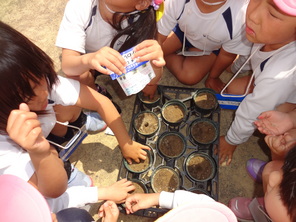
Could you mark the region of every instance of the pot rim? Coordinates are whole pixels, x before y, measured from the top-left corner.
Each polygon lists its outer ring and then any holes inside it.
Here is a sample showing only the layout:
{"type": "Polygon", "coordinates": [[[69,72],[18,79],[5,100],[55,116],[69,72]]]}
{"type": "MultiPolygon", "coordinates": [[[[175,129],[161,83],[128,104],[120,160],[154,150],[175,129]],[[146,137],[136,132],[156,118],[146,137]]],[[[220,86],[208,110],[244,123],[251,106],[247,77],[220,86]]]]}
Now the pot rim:
{"type": "Polygon", "coordinates": [[[219,133],[217,124],[212,120],[207,118],[198,118],[191,122],[191,124],[189,126],[189,133],[190,137],[194,140],[195,143],[202,145],[208,145],[212,143],[216,140],[217,140],[218,136],[219,133]],[[192,127],[199,122],[207,122],[211,124],[214,128],[216,133],[215,134],[214,138],[210,141],[206,143],[201,142],[197,140],[193,137],[192,132],[192,127]]]}
{"type": "Polygon", "coordinates": [[[181,185],[180,173],[178,172],[173,168],[168,166],[162,165],[160,166],[159,166],[156,168],[151,176],[151,187],[152,189],[155,193],[160,192],[162,191],[157,191],[155,188],[154,183],[155,175],[159,170],[163,169],[167,169],[173,172],[176,176],[178,180],[178,187],[177,185],[176,190],[179,189],[179,188],[181,185]]]}
{"type": "Polygon", "coordinates": [[[186,173],[193,181],[198,182],[202,182],[207,181],[213,179],[216,173],[216,164],[213,158],[207,154],[202,152],[196,151],[195,151],[188,155],[184,162],[184,168],[186,172],[186,173]],[[212,171],[210,176],[208,178],[201,180],[195,178],[189,173],[188,166],[190,160],[195,156],[199,156],[203,157],[209,161],[212,167],[212,171]]]}
{"type": "Polygon", "coordinates": [[[144,150],[147,152],[147,156],[149,159],[149,163],[148,167],[147,167],[144,169],[140,171],[135,171],[130,168],[128,162],[127,163],[126,159],[123,158],[123,162],[125,167],[128,171],[132,173],[139,174],[143,173],[147,171],[152,167],[153,163],[153,158],[154,158],[152,154],[152,148],[149,146],[151,150],[144,150]]]}
{"type": "Polygon", "coordinates": [[[162,106],[161,111],[161,115],[164,121],[170,125],[178,125],[186,119],[187,113],[187,108],[185,104],[180,100],[176,99],[173,99],[168,101],[162,106]],[[182,119],[176,122],[171,122],[165,118],[164,113],[165,108],[166,108],[170,105],[177,105],[182,108],[184,116],[182,119]]]}
{"type": "Polygon", "coordinates": [[[179,132],[170,131],[166,131],[162,133],[158,138],[156,143],[156,147],[159,153],[165,158],[172,158],[170,159],[178,158],[183,155],[186,150],[187,144],[185,137],[179,132]],[[166,136],[168,135],[175,135],[179,137],[183,142],[183,147],[182,151],[179,155],[175,156],[170,156],[166,155],[161,151],[160,147],[160,143],[162,139],[166,136]]]}
{"type": "Polygon", "coordinates": [[[136,114],[133,119],[132,121],[133,127],[137,133],[143,136],[148,137],[155,135],[158,131],[160,127],[160,121],[156,113],[153,112],[149,110],[146,110],[142,111],[136,114]],[[143,113],[149,113],[151,114],[156,118],[158,125],[157,129],[153,132],[148,134],[143,133],[138,130],[135,125],[135,121],[141,114],[145,114],[143,113]]]}

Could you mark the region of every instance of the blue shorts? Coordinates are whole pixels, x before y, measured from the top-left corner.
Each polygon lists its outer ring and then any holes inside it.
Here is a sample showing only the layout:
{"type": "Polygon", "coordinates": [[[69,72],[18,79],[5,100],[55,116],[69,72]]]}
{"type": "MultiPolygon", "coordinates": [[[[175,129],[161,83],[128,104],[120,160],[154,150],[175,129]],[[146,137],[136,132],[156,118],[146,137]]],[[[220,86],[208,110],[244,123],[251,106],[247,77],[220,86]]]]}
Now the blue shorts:
{"type": "MultiPolygon", "coordinates": [[[[174,28],[173,31],[180,41],[182,43],[183,43],[184,33],[179,27],[178,23],[174,28]]],[[[187,39],[185,36],[185,48],[195,48],[187,39]]],[[[217,56],[219,55],[220,49],[212,51],[212,53],[216,55],[217,56]]]]}

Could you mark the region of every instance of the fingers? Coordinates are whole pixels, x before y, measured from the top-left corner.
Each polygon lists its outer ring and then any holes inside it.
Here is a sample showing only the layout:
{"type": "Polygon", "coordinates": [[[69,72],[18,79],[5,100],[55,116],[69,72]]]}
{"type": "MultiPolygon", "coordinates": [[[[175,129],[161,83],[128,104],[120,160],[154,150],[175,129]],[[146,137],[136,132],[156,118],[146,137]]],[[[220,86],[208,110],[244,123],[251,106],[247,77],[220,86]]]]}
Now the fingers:
{"type": "Polygon", "coordinates": [[[26,112],[30,112],[29,106],[27,104],[23,103],[22,102],[19,106],[19,110],[26,111],[26,112]]]}

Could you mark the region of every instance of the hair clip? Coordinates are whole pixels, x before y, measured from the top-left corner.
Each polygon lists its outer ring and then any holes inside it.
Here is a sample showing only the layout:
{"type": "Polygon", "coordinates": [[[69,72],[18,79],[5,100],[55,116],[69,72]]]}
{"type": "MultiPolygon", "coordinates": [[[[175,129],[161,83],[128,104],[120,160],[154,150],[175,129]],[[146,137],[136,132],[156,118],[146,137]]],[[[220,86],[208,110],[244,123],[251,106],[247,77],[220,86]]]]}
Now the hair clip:
{"type": "Polygon", "coordinates": [[[152,0],[151,5],[152,6],[154,7],[154,10],[158,10],[160,6],[160,4],[162,4],[164,0],[152,0]]]}

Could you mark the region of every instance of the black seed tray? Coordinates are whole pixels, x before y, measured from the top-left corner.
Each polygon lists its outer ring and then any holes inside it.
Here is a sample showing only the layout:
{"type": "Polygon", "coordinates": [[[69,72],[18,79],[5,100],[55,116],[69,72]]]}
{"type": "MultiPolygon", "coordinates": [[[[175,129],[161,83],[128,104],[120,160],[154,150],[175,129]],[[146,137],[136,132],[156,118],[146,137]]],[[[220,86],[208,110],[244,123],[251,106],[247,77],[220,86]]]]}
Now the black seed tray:
{"type": "MultiPolygon", "coordinates": [[[[140,93],[138,93],[135,100],[129,132],[133,140],[151,147],[152,149],[153,162],[148,171],[141,173],[133,173],[127,170],[123,160],[119,171],[118,180],[125,178],[131,180],[136,179],[141,181],[147,187],[148,193],[153,193],[151,185],[151,176],[157,167],[162,166],[167,166],[171,167],[179,173],[181,184],[178,189],[201,193],[211,196],[213,199],[218,200],[218,168],[219,164],[218,157],[220,118],[220,108],[219,106],[210,114],[206,116],[196,110],[193,104],[193,94],[202,89],[194,88],[176,87],[160,85],[159,84],[158,89],[160,96],[160,101],[156,106],[152,107],[145,105],[140,99],[140,93]],[[205,153],[215,161],[215,174],[213,178],[205,181],[198,181],[192,180],[185,170],[185,159],[193,152],[198,152],[205,153]],[[170,158],[162,156],[156,147],[157,139],[164,132],[179,132],[186,138],[186,146],[185,151],[179,158],[170,158]],[[209,145],[200,145],[194,142],[189,133],[191,122],[199,118],[207,118],[213,121],[217,128],[218,135],[216,140],[209,145]],[[145,137],[137,133],[133,126],[134,117],[140,112],[144,111],[148,110],[157,114],[159,120],[160,126],[155,135],[149,137],[145,137]],[[161,110],[162,107],[167,101],[178,99],[186,105],[187,115],[185,119],[179,125],[175,126],[170,125],[162,119],[161,110]]],[[[151,208],[139,211],[133,214],[148,217],[158,217],[167,212],[167,209],[155,208],[151,208]]],[[[118,207],[122,209],[122,212],[126,212],[121,205],[118,207]]]]}

